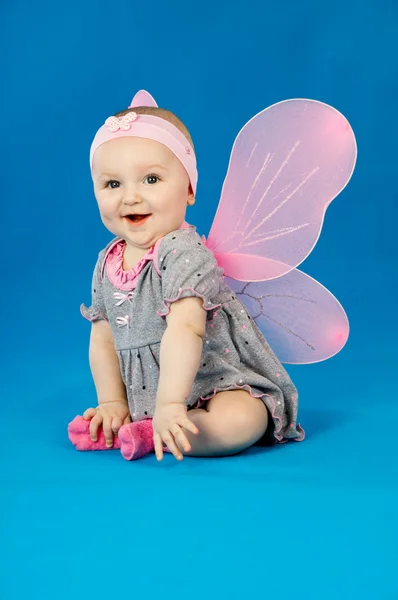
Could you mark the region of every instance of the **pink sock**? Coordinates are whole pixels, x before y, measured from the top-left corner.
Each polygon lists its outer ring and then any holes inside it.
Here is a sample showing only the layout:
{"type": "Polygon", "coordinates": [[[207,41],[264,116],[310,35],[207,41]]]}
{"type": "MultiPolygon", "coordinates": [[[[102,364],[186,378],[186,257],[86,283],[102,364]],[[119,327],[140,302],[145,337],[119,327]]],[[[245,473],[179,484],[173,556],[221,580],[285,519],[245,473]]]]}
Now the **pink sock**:
{"type": "Polygon", "coordinates": [[[89,433],[90,421],[85,419],[81,416],[76,416],[68,426],[68,436],[73,445],[80,451],[108,450],[117,449],[121,447],[120,441],[118,437],[114,436],[113,446],[110,448],[107,447],[105,437],[101,427],[98,429],[97,440],[96,442],[92,441],[89,433]]]}
{"type": "Polygon", "coordinates": [[[121,453],[124,458],[129,461],[138,459],[154,451],[152,420],[147,419],[146,420],[130,423],[121,427],[118,434],[121,446],[120,447],[121,453]]]}

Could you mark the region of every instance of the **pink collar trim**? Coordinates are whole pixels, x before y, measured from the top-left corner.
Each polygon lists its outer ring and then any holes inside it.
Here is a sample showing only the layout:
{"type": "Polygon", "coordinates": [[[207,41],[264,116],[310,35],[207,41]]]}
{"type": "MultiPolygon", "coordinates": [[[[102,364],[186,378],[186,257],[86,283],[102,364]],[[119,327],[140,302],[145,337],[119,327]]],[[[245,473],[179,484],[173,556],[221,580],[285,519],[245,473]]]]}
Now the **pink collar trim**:
{"type": "MultiPolygon", "coordinates": [[[[150,248],[141,260],[137,264],[137,265],[128,271],[123,271],[123,255],[126,242],[122,239],[117,239],[110,245],[105,254],[101,269],[101,279],[103,279],[105,268],[109,279],[114,286],[121,290],[128,291],[135,289],[138,277],[148,262],[153,261],[156,270],[159,276],[160,274],[158,263],[158,253],[160,244],[164,238],[160,238],[154,246],[150,248]]],[[[187,229],[193,226],[185,222],[181,225],[180,229],[187,229]]]]}
{"type": "Polygon", "coordinates": [[[126,291],[130,291],[136,288],[138,276],[149,261],[153,260],[154,252],[154,247],[150,248],[142,259],[133,267],[127,271],[123,270],[123,257],[126,244],[125,240],[120,240],[112,246],[107,258],[106,265],[107,275],[112,284],[119,289],[126,291]]]}

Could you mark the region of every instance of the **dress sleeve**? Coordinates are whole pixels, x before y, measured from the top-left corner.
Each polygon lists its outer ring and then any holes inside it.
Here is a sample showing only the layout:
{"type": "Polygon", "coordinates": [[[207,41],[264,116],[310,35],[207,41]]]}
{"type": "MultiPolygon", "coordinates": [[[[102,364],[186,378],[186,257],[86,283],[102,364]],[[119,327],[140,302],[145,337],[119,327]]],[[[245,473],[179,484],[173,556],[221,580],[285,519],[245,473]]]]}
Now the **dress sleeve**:
{"type": "Polygon", "coordinates": [[[92,278],[92,303],[90,307],[86,307],[83,303],[80,308],[82,316],[91,322],[102,320],[108,321],[103,294],[103,285],[101,277],[101,268],[103,260],[103,251],[99,254],[92,278]]]}
{"type": "Polygon", "coordinates": [[[223,269],[219,268],[212,252],[207,248],[199,235],[193,230],[179,230],[166,235],[159,248],[158,259],[158,267],[160,271],[162,282],[162,303],[157,312],[158,316],[166,317],[169,313],[171,304],[183,298],[192,297],[200,297],[203,301],[203,307],[207,312],[207,320],[213,319],[213,311],[222,306],[217,301],[217,296],[221,290],[223,269]]]}

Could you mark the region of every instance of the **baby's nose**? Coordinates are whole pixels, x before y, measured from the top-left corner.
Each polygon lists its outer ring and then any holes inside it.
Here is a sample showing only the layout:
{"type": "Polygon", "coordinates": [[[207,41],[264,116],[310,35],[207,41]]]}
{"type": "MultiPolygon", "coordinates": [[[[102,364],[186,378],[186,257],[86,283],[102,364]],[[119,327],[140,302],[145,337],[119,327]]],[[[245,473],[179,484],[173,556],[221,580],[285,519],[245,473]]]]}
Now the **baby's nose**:
{"type": "Polygon", "coordinates": [[[135,190],[126,190],[125,195],[124,193],[123,201],[125,204],[129,204],[129,205],[142,202],[142,199],[139,193],[135,190]]]}

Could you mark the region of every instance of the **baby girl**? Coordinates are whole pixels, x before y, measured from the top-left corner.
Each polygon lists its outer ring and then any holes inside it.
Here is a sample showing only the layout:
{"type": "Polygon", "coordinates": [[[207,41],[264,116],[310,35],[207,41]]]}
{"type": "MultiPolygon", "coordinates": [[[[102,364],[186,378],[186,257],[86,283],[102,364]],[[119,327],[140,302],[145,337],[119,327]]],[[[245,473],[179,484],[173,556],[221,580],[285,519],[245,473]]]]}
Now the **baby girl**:
{"type": "Polygon", "coordinates": [[[266,445],[304,438],[304,432],[297,423],[298,394],[295,387],[246,308],[224,281],[223,272],[205,241],[185,220],[187,207],[195,203],[197,176],[195,151],[189,132],[180,119],[170,111],[159,108],[148,92],[140,91],[129,108],[106,120],[95,136],[91,149],[90,162],[95,195],[103,224],[115,237],[99,254],[92,281],[92,306],[81,308],[83,316],[91,322],[89,358],[99,406],[87,410],[69,424],[69,438],[79,451],[119,448],[125,460],[133,460],[153,451],[160,461],[167,450],[179,461],[185,456],[214,457],[239,453],[255,444],[266,445]]]}

